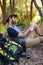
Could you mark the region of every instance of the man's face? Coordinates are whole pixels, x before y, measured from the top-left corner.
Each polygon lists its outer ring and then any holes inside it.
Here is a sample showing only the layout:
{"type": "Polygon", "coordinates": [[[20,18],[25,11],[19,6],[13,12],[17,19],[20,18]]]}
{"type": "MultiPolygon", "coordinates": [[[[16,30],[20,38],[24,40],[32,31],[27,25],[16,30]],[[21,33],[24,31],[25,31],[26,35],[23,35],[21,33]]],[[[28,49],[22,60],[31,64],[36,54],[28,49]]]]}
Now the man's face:
{"type": "Polygon", "coordinates": [[[12,19],[12,23],[15,24],[16,23],[16,17],[14,18],[13,16],[12,19]]]}

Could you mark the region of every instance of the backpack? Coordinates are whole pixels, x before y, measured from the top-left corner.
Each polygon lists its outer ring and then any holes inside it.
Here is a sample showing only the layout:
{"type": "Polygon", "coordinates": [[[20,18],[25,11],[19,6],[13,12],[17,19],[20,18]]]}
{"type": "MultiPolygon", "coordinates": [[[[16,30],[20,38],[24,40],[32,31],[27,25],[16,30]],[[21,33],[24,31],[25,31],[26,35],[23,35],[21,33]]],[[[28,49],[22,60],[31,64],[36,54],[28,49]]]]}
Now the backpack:
{"type": "MultiPolygon", "coordinates": [[[[15,61],[19,63],[18,59],[21,57],[26,58],[30,58],[30,56],[27,57],[26,55],[22,55],[22,52],[24,52],[23,47],[19,44],[15,42],[5,38],[5,36],[4,38],[2,34],[0,34],[0,59],[5,63],[8,65],[7,63],[9,62],[12,63],[11,61],[15,61]]],[[[5,65],[5,64],[4,63],[4,65],[5,65]]]]}

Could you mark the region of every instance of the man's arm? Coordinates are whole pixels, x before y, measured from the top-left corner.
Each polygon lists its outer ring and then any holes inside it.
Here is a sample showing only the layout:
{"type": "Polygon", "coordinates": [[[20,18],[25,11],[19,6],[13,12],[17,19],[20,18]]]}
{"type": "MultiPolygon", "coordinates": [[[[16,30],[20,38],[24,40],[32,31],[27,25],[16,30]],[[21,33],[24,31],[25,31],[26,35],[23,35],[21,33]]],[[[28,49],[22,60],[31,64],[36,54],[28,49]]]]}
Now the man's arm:
{"type": "Polygon", "coordinates": [[[6,30],[8,31],[8,35],[12,37],[17,37],[22,38],[26,36],[29,32],[29,27],[24,33],[18,34],[20,33],[15,30],[16,29],[9,28],[6,30]]]}
{"type": "Polygon", "coordinates": [[[18,37],[23,38],[24,37],[30,32],[29,29],[29,27],[24,33],[18,34],[17,38],[18,37]]]}

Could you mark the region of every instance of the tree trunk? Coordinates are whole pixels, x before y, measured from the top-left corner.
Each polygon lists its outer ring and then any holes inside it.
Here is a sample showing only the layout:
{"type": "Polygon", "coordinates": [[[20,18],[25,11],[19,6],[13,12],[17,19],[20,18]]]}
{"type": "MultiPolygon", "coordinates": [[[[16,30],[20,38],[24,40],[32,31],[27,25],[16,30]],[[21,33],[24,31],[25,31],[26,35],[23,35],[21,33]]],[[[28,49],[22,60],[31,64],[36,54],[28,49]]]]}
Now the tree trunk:
{"type": "Polygon", "coordinates": [[[33,4],[33,0],[31,0],[30,12],[30,19],[32,22],[32,14],[33,6],[32,8],[33,4]]]}
{"type": "Polygon", "coordinates": [[[3,2],[0,1],[0,4],[2,12],[3,19],[3,23],[5,23],[6,15],[6,0],[1,1],[3,2]]]}
{"type": "Polygon", "coordinates": [[[14,14],[14,0],[10,0],[10,4],[11,14],[14,14]]]}
{"type": "Polygon", "coordinates": [[[34,4],[38,11],[40,16],[43,17],[43,13],[40,8],[37,4],[36,0],[33,0],[34,4]]]}
{"type": "Polygon", "coordinates": [[[43,6],[43,0],[41,0],[42,4],[43,6]]]}
{"type": "Polygon", "coordinates": [[[3,22],[5,22],[6,16],[6,0],[3,0],[3,9],[2,7],[3,11],[2,9],[3,13],[2,11],[3,15],[3,22]]]}
{"type": "Polygon", "coordinates": [[[42,6],[42,12],[43,10],[43,0],[41,0],[42,6]]]}

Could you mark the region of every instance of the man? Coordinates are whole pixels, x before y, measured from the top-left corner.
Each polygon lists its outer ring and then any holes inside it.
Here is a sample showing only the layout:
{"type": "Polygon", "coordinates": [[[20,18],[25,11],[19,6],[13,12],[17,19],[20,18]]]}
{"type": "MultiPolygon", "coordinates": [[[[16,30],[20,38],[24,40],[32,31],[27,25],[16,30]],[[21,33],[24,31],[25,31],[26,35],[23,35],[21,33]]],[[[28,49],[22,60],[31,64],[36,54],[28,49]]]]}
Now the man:
{"type": "Polygon", "coordinates": [[[42,33],[40,30],[38,25],[34,23],[32,23],[28,29],[24,32],[20,30],[16,25],[15,27],[15,23],[16,21],[17,15],[13,14],[15,15],[9,15],[6,19],[6,23],[8,23],[8,26],[7,31],[9,36],[12,37],[13,37],[13,39],[17,42],[21,44],[25,44],[27,48],[28,47],[31,46],[35,46],[43,42],[43,38],[42,33]],[[35,32],[40,36],[36,38],[31,38],[33,39],[29,38],[28,34],[32,31],[34,30],[35,30],[35,32]]]}

